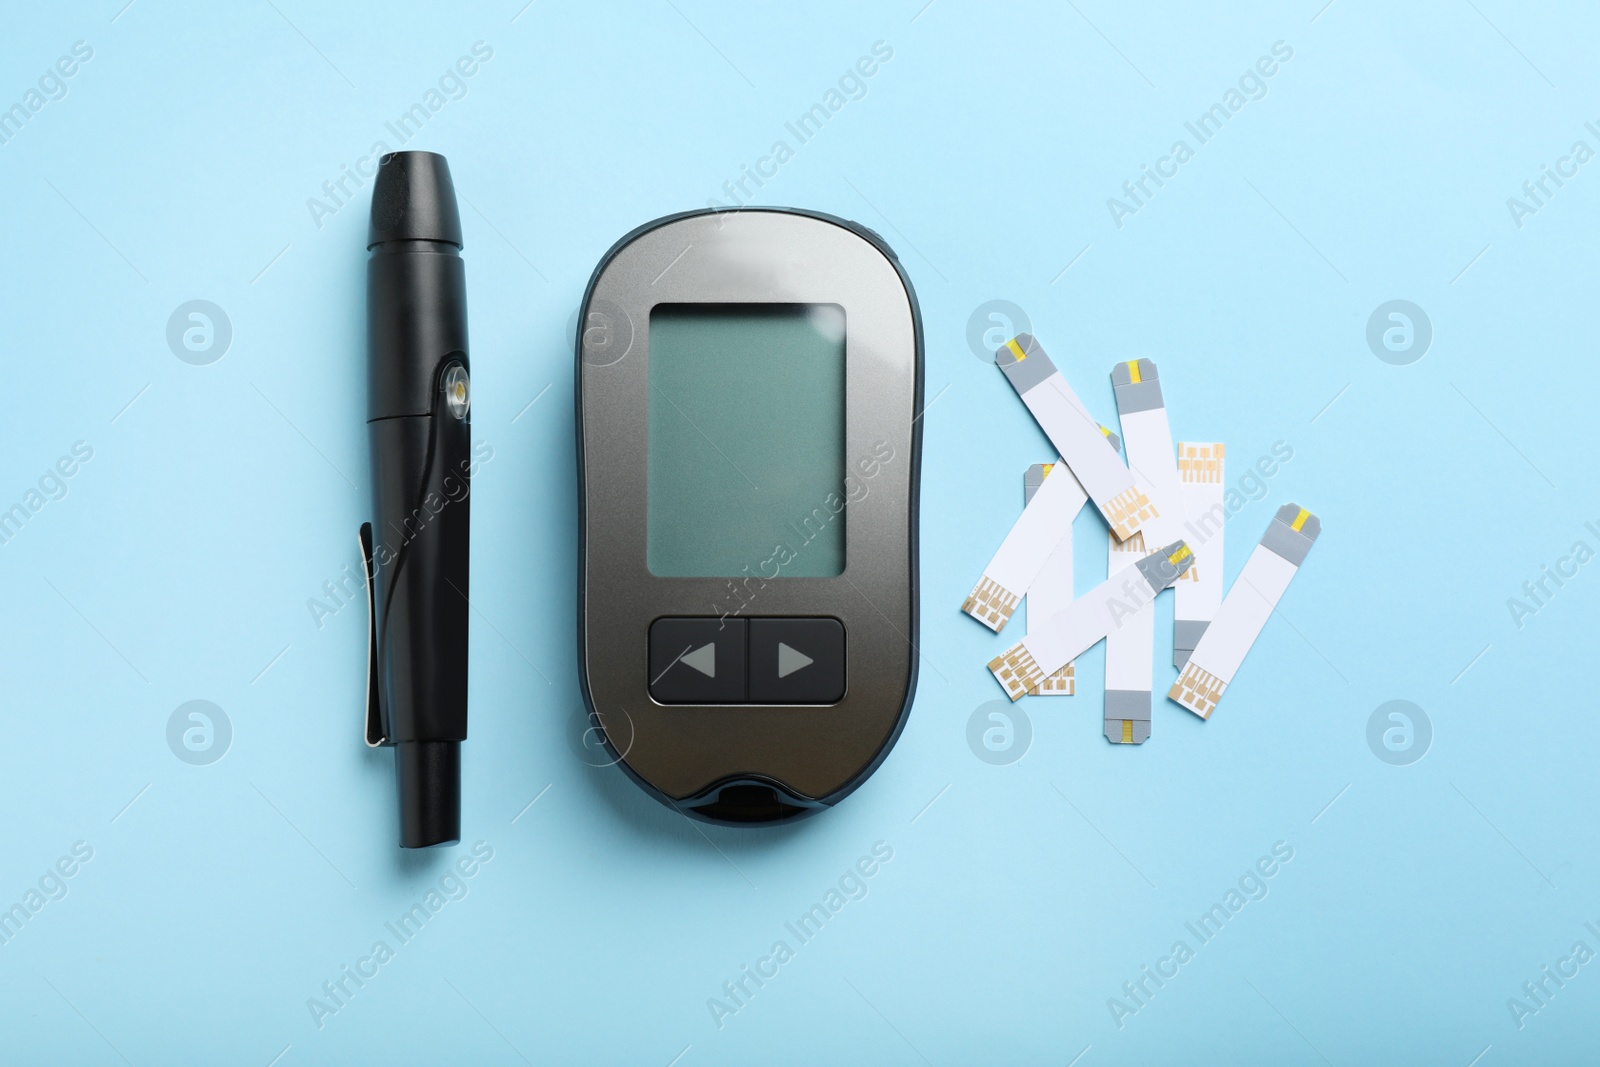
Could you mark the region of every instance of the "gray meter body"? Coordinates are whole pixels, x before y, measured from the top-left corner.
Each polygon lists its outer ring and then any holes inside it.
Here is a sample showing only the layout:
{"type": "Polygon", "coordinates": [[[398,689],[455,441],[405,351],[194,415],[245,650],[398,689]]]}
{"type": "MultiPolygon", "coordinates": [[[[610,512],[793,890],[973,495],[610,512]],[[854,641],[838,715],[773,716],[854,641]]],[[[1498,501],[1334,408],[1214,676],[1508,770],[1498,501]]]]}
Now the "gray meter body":
{"type": "Polygon", "coordinates": [[[605,254],[589,284],[578,319],[576,404],[579,481],[578,651],[581,686],[594,725],[616,763],[657,799],[692,816],[721,823],[766,823],[807,815],[840,801],[879,766],[900,733],[914,694],[917,668],[917,518],[923,366],[922,330],[915,294],[892,252],[872,231],[832,216],[776,208],[672,215],[636,229],[605,254]]]}

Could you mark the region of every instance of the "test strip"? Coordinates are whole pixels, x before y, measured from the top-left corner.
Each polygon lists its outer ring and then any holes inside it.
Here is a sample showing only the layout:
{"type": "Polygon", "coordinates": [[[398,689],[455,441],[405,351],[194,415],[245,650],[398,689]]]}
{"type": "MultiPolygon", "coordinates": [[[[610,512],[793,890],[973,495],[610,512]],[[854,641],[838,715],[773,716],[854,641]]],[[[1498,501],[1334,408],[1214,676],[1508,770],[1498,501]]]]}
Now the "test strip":
{"type": "MultiPolygon", "coordinates": [[[[1072,527],[1069,523],[1026,592],[1027,611],[1030,621],[1047,619],[1072,604],[1074,589],[1072,527]]],[[[1044,679],[1028,694],[1042,696],[1070,696],[1075,694],[1075,666],[1070,662],[1044,679]]],[[[1024,507],[1033,499],[1053,464],[1034,464],[1028,468],[1024,478],[1024,507]]],[[[1063,466],[1060,471],[1065,477],[1071,474],[1063,466]]]]}
{"type": "MultiPolygon", "coordinates": [[[[1184,512],[1182,491],[1157,366],[1152,360],[1139,359],[1116,364],[1112,371],[1113,388],[1125,441],[1125,455],[1136,484],[1147,493],[1157,512],[1136,535],[1121,543],[1112,536],[1108,549],[1108,571],[1113,573],[1145,554],[1145,545],[1169,543],[1185,536],[1181,522],[1184,512]]],[[[1104,727],[1107,739],[1114,743],[1140,744],[1148,739],[1151,727],[1155,619],[1153,600],[1106,637],[1104,727]]]]}
{"type": "Polygon", "coordinates": [[[1204,719],[1209,717],[1321,531],[1319,518],[1294,503],[1280,508],[1214,617],[1168,696],[1204,719]]]}
{"type": "Polygon", "coordinates": [[[1155,512],[1142,526],[1146,544],[1165,544],[1183,538],[1184,499],[1166,410],[1156,364],[1147,358],[1117,363],[1112,371],[1113,388],[1124,438],[1124,452],[1136,485],[1145,492],[1155,512]]]}
{"type": "MultiPolygon", "coordinates": [[[[1106,635],[1104,722],[1105,737],[1113,743],[1142,744],[1150,737],[1151,725],[1155,617],[1153,596],[1106,635]]],[[[1108,573],[1116,574],[1147,555],[1142,530],[1123,542],[1108,534],[1108,573]]],[[[1125,424],[1124,431],[1133,437],[1125,424]]]]}
{"type": "Polygon", "coordinates": [[[1119,539],[1125,539],[1157,514],[1157,510],[1091,416],[1034,337],[1022,333],[1005,344],[997,353],[997,364],[1119,539]]]}
{"type": "Polygon", "coordinates": [[[1088,499],[1082,488],[1064,464],[1035,465],[1041,470],[1039,487],[1034,494],[1025,494],[1026,500],[1022,515],[1014,525],[985,569],[982,576],[962,604],[963,611],[997,633],[1003,628],[1064,534],[1070,535],[1071,524],[1088,499]],[[1044,476],[1052,470],[1056,471],[1052,477],[1044,476]]]}
{"type": "Polygon", "coordinates": [[[1046,621],[1035,622],[1021,642],[989,662],[988,667],[1013,701],[1028,693],[1046,676],[1054,673],[1134,616],[1140,607],[1179,577],[1192,561],[1192,554],[1181,540],[1139,559],[1135,564],[1109,577],[1092,591],[1046,621]]]}
{"type": "Polygon", "coordinates": [[[1219,442],[1200,443],[1180,442],[1178,446],[1178,469],[1183,488],[1187,520],[1185,540],[1195,555],[1195,563],[1175,586],[1173,650],[1173,665],[1182,670],[1223,600],[1222,573],[1224,533],[1225,446],[1219,442]]]}

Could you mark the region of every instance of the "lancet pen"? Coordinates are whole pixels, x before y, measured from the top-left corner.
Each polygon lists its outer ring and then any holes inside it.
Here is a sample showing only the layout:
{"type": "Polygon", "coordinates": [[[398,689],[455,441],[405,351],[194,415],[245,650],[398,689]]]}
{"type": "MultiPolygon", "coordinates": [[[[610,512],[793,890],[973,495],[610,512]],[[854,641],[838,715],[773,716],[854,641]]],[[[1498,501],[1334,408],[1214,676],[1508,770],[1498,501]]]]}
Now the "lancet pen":
{"type": "Polygon", "coordinates": [[[418,848],[459,842],[461,821],[460,747],[467,736],[470,476],[472,472],[469,365],[462,229],[449,168],[443,155],[400,151],[382,157],[373,190],[368,250],[368,420],[373,482],[373,520],[359,529],[369,600],[367,744],[395,747],[401,848],[418,848]]]}

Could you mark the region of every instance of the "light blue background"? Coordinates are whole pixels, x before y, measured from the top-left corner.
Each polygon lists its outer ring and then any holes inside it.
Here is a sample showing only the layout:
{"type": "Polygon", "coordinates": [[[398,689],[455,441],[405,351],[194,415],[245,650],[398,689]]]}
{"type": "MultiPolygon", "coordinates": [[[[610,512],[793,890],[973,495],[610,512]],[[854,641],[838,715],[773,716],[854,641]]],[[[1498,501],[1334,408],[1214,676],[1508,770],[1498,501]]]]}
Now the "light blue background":
{"type": "MultiPolygon", "coordinates": [[[[1600,963],[1589,963],[1519,1030],[1506,1003],[1600,924],[1593,650],[1600,564],[1590,563],[1519,630],[1505,601],[1592,533],[1593,283],[1600,162],[1589,163],[1518,229],[1505,202],[1600,120],[1592,10],[1499,1],[996,5],[949,0],[791,6],[507,1],[396,13],[288,0],[231,5],[13,5],[0,38],[0,104],[9,105],[79,39],[95,56],[0,152],[6,414],[0,452],[0,506],[10,507],[79,439],[95,454],[1,551],[0,905],[17,901],[78,840],[95,855],[0,952],[0,1061],[83,1063],[1128,1063],[1557,1063],[1589,1060],[1600,1031],[1600,963]],[[896,245],[920,295],[928,341],[920,689],[903,738],[876,776],[833,813],[764,832],[695,826],[657,806],[617,771],[584,765],[574,659],[575,490],[570,322],[595,260],[630,227],[718,195],[878,40],[895,54],[756,197],[858,218],[896,245]],[[995,638],[956,610],[1020,507],[1022,471],[1051,453],[1002,377],[967,348],[968,316],[994,297],[1014,300],[1093,410],[1109,423],[1114,360],[1158,359],[1176,435],[1227,441],[1231,484],[1278,440],[1295,454],[1227,527],[1230,582],[1278,503],[1299,501],[1323,516],[1323,536],[1210,723],[1159,700],[1148,745],[1114,748],[1100,738],[1101,652],[1083,657],[1076,698],[1025,700],[1032,747],[1010,767],[980,762],[965,739],[972,711],[1001,694],[982,664],[1022,629],[995,638]],[[495,54],[410,145],[447,153],[464,201],[478,438],[495,448],[475,482],[472,740],[465,749],[467,833],[495,858],[319,1030],[306,1004],[445,875],[452,853],[398,854],[389,755],[360,745],[365,613],[351,605],[316,626],[306,602],[350,565],[367,497],[362,304],[367,188],[318,227],[307,205],[479,39],[495,54]],[[1105,205],[1280,39],[1295,52],[1253,100],[1120,230],[1105,205]],[[1295,859],[1120,1030],[1106,1006],[1279,840],[1295,859]],[[706,1006],[880,840],[894,858],[721,1029],[706,1006]],[[1367,316],[1394,297],[1426,308],[1436,337],[1420,363],[1390,367],[1366,347],[1367,316]],[[165,741],[168,716],[189,699],[214,700],[232,721],[232,748],[209,767],[180,762],[165,741]],[[1395,768],[1368,750],[1367,718],[1396,697],[1424,707],[1436,733],[1425,759],[1395,768]],[[221,361],[193,367],[167,348],[168,315],[196,297],[224,307],[235,335],[221,361]]],[[[1080,590],[1104,568],[1098,521],[1080,521],[1080,590]]]]}

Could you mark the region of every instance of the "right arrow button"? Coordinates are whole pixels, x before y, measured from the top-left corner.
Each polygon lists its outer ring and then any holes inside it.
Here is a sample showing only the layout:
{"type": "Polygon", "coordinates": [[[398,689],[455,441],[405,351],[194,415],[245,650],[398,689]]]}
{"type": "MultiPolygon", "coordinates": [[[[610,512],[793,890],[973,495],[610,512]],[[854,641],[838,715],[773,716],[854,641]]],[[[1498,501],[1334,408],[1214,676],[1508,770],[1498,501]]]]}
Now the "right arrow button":
{"type": "Polygon", "coordinates": [[[833,704],[842,699],[846,688],[845,669],[844,628],[838,620],[830,618],[763,618],[749,620],[749,698],[753,704],[833,704]]]}
{"type": "Polygon", "coordinates": [[[814,659],[780,641],[777,650],[777,677],[782,679],[814,663],[814,659]]]}

